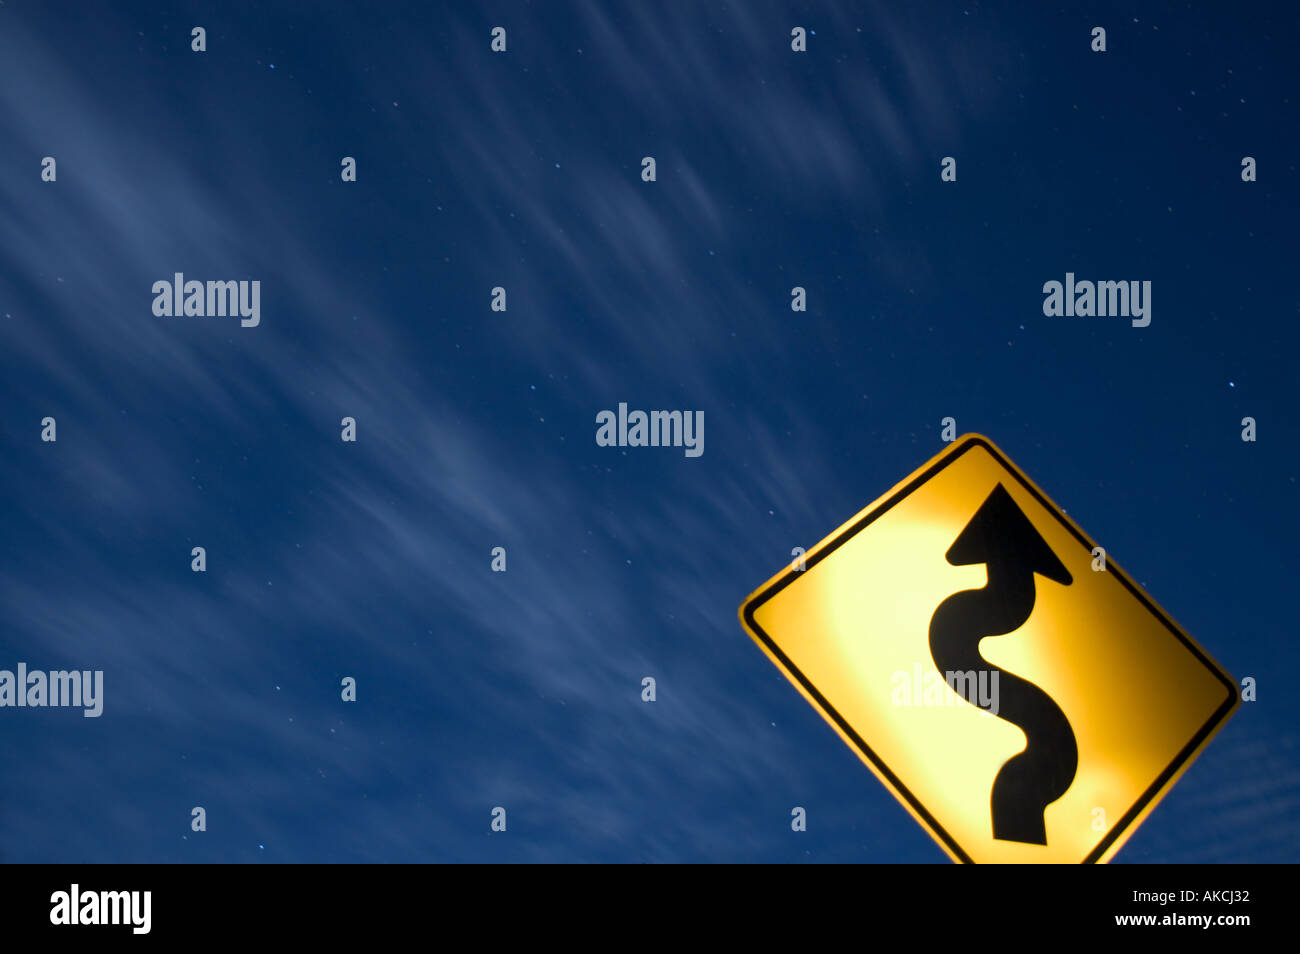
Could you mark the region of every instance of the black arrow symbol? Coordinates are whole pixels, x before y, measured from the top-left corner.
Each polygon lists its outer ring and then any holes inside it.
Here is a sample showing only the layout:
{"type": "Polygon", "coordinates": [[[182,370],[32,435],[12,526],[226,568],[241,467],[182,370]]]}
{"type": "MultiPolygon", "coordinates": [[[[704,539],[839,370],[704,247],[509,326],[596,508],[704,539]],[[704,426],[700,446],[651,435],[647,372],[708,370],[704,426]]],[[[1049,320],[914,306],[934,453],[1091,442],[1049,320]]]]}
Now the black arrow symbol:
{"type": "MultiPolygon", "coordinates": [[[[998,706],[995,715],[1020,727],[1028,739],[1024,750],[1004,763],[996,776],[991,793],[992,830],[994,839],[1046,845],[1044,811],[1047,805],[1061,797],[1073,782],[1078,762],[1077,743],[1065,714],[1042,689],[1030,682],[986,662],[977,649],[982,638],[1013,633],[1028,620],[1036,600],[1034,573],[1064,585],[1072,584],[1071,575],[1000,483],[952,544],[945,557],[952,566],[987,564],[988,583],[982,589],[961,591],[943,600],[932,616],[929,635],[932,658],[940,672],[996,672],[999,676],[998,706]]],[[[971,679],[949,682],[968,702],[992,711],[991,705],[982,705],[971,679]]]]}

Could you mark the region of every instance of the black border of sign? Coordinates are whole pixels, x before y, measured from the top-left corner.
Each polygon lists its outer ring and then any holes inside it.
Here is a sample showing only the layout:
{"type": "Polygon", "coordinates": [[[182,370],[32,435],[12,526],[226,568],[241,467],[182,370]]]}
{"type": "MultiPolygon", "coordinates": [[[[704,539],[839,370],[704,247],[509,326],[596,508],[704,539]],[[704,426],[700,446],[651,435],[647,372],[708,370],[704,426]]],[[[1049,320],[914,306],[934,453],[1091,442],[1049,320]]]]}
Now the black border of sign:
{"type": "MultiPolygon", "coordinates": [[[[890,497],[841,532],[807,559],[799,574],[787,567],[780,577],[747,599],[741,608],[742,621],[844,733],[877,771],[905,798],[908,805],[961,861],[973,864],[973,860],[781,650],[754,619],[754,611],[800,576],[975,446],[982,447],[1092,554],[1095,543],[1078,527],[985,437],[969,434],[958,441],[955,447],[890,497]]],[[[1208,737],[1220,727],[1238,704],[1236,682],[1213,660],[1117,566],[1108,561],[1107,569],[1227,688],[1225,701],[1082,863],[1096,863],[1116,839],[1123,834],[1174,775],[1179,772],[1208,737]]]]}

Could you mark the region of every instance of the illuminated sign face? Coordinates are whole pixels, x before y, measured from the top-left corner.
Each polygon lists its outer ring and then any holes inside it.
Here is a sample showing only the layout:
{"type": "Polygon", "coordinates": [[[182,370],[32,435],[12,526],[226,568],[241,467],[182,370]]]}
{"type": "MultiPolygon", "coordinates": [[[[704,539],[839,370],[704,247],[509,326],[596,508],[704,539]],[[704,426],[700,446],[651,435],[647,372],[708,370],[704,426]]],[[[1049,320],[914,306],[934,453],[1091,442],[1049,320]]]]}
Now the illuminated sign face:
{"type": "Polygon", "coordinates": [[[1000,863],[1109,861],[1240,703],[1235,681],[986,438],[967,434],[844,525],[750,596],[740,608],[741,623],[766,653],[955,861],[1000,863]]]}

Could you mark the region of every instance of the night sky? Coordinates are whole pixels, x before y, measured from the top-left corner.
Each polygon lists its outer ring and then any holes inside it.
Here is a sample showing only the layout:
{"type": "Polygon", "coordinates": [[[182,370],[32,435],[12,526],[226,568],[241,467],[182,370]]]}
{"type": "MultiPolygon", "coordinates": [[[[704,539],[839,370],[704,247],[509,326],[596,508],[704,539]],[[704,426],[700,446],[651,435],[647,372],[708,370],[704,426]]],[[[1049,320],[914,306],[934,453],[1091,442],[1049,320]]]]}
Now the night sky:
{"type": "Polygon", "coordinates": [[[1117,857],[1118,862],[1300,861],[1297,594],[1296,249],[1300,9],[1290,3],[1177,4],[560,2],[467,4],[0,3],[0,668],[103,669],[105,711],[0,708],[0,860],[15,862],[737,861],[946,862],[946,856],[745,635],[736,608],[761,583],[943,448],[940,419],[993,439],[1236,678],[1255,677],[1259,687],[1117,857]],[[597,447],[595,414],[619,406],[704,411],[704,450],[597,447]],[[261,281],[261,320],[154,316],[152,285],[179,272],[188,279],[261,281]],[[1043,316],[1043,283],[1079,279],[1152,281],[1152,320],[1043,316]],[[489,831],[493,806],[508,809],[508,832],[489,831]],[[956,158],[958,181],[940,181],[941,157],[956,158]],[[508,52],[490,50],[492,27],[506,27],[508,52]],[[794,805],[807,808],[808,831],[790,831],[794,805]],[[807,53],[790,50],[794,26],[808,29],[807,53]],[[1092,27],[1107,28],[1107,52],[1090,50],[1092,27]],[[356,418],[357,442],[339,440],[343,416],[356,418]],[[192,547],[206,547],[207,572],[191,572],[192,547]],[[641,181],[642,157],[656,157],[657,182],[641,181]],[[495,546],[507,548],[507,573],[490,571],[495,546]],[[807,289],[807,312],[791,311],[792,287],[807,289]],[[1257,159],[1258,181],[1242,182],[1242,157],[1257,159]],[[643,677],[657,679],[657,702],[641,702],[643,677]],[[206,28],[206,53],[191,50],[191,27],[206,28]],[[207,831],[191,831],[192,807],[207,809],[207,831]],[[507,311],[489,308],[494,286],[507,288],[507,311]],[[356,158],[357,181],[341,181],[343,156],[356,158]],[[357,702],[339,698],[345,676],[357,679],[357,702]],[[57,442],[41,441],[44,417],[57,419],[57,442]]]}

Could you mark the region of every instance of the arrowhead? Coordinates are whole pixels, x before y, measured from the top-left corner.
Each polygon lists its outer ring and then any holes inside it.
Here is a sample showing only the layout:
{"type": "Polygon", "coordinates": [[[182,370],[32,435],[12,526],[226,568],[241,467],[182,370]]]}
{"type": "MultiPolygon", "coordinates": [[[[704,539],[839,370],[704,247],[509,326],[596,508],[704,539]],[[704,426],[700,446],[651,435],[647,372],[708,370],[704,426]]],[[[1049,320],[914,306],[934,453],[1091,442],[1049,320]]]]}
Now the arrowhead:
{"type": "Polygon", "coordinates": [[[995,563],[1012,567],[1020,567],[1066,585],[1072,583],[1071,575],[1004,487],[999,483],[954,542],[945,556],[953,566],[995,563]]]}

